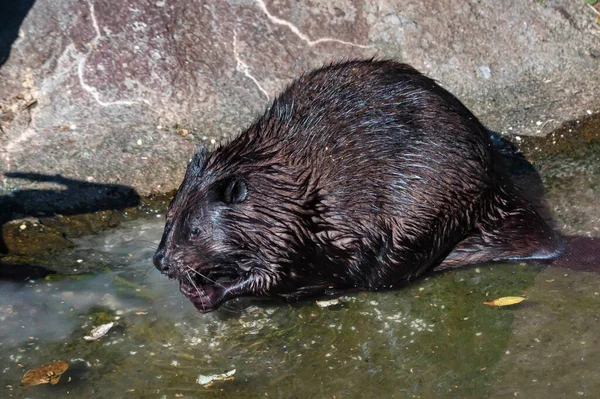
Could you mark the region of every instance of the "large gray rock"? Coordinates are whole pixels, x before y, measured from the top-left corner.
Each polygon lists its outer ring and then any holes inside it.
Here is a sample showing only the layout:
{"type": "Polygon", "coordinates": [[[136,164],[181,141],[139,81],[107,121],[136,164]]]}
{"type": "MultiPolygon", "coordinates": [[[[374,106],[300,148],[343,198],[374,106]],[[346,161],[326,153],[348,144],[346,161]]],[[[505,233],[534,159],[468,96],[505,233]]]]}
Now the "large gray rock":
{"type": "MultiPolygon", "coordinates": [[[[117,183],[134,187],[142,194],[176,188],[197,140],[228,140],[246,126],[291,79],[304,71],[335,60],[368,57],[394,58],[411,64],[435,78],[467,104],[491,129],[520,134],[542,134],[590,110],[599,110],[600,31],[592,11],[583,0],[536,2],[532,1],[392,0],[315,0],[305,3],[289,0],[37,0],[23,22],[7,62],[0,68],[0,170],[57,174],[90,182],[117,183]]],[[[38,187],[40,183],[4,178],[1,190],[38,187]]]]}

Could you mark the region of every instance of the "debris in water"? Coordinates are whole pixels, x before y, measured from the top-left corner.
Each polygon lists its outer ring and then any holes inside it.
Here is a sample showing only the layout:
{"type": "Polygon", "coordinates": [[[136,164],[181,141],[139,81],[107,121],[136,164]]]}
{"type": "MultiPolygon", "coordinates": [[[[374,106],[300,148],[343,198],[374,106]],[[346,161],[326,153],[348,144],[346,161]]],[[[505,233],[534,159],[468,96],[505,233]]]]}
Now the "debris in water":
{"type": "Polygon", "coordinates": [[[516,304],[523,302],[526,299],[522,297],[508,296],[510,297],[505,297],[499,298],[489,302],[483,302],[483,304],[491,306],[496,306],[500,307],[504,306],[508,306],[516,304]]]}
{"type": "Polygon", "coordinates": [[[115,322],[112,322],[98,326],[91,331],[89,336],[84,336],[84,340],[91,341],[96,340],[100,338],[106,334],[113,326],[115,322]]]}
{"type": "Polygon", "coordinates": [[[38,367],[27,371],[23,376],[21,380],[21,386],[32,386],[49,383],[53,385],[58,383],[62,374],[68,369],[69,363],[65,361],[56,361],[49,364],[38,367]]]}
{"type": "Polygon", "coordinates": [[[339,304],[339,299],[334,299],[330,300],[316,301],[316,304],[320,307],[324,308],[332,306],[339,304]]]}
{"type": "Polygon", "coordinates": [[[226,372],[222,374],[204,375],[200,375],[197,380],[197,383],[201,385],[207,386],[213,382],[213,381],[222,380],[229,380],[234,378],[234,375],[237,369],[233,369],[233,370],[226,372]]]}

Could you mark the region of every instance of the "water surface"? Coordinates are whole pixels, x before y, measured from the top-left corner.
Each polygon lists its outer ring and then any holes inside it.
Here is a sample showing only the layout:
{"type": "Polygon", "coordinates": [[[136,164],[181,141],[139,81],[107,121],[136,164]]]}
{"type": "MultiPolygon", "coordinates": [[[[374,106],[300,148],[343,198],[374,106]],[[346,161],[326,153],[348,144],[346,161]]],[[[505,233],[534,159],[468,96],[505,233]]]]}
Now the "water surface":
{"type": "MultiPolygon", "coordinates": [[[[600,379],[600,274],[534,264],[491,264],[432,274],[401,290],[373,293],[355,293],[340,297],[340,304],[323,309],[312,300],[291,304],[278,300],[240,299],[226,304],[220,311],[202,316],[179,292],[176,284],[159,275],[150,260],[163,229],[163,218],[152,216],[123,224],[117,229],[76,240],[83,270],[90,257],[107,260],[102,272],[67,276],[54,276],[24,283],[0,281],[0,396],[19,398],[172,398],[183,397],[206,398],[314,398],[503,398],[526,397],[552,398],[599,397],[600,379]],[[20,379],[26,370],[57,360],[67,360],[71,365],[58,384],[20,388],[20,379]],[[221,373],[235,369],[235,378],[206,387],[196,384],[197,376],[221,373]],[[520,305],[504,308],[488,307],[481,302],[505,296],[526,296],[527,300],[520,305]],[[95,342],[82,339],[95,326],[111,321],[117,322],[107,335],[95,342]]],[[[541,159],[536,166],[540,168],[551,210],[559,229],[568,234],[600,236],[600,180],[598,152],[541,159]]]]}

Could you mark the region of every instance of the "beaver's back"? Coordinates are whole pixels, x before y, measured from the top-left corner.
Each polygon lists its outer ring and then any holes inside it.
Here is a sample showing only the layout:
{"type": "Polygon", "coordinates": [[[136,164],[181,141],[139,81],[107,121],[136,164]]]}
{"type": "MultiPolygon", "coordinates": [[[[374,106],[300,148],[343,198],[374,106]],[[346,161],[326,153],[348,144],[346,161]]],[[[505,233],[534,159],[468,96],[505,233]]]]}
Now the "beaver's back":
{"type": "Polygon", "coordinates": [[[372,246],[365,237],[379,236],[382,230],[389,231],[393,245],[409,249],[411,259],[398,259],[403,263],[424,262],[418,269],[425,268],[444,254],[473,229],[495,184],[494,157],[485,128],[457,99],[434,82],[407,65],[386,61],[379,62],[357,61],[323,68],[299,78],[278,97],[268,111],[237,140],[230,144],[239,159],[264,160],[278,165],[278,171],[300,175],[299,180],[305,179],[307,185],[317,191],[324,228],[316,236],[325,245],[338,245],[345,248],[363,241],[366,247],[372,246]]]}

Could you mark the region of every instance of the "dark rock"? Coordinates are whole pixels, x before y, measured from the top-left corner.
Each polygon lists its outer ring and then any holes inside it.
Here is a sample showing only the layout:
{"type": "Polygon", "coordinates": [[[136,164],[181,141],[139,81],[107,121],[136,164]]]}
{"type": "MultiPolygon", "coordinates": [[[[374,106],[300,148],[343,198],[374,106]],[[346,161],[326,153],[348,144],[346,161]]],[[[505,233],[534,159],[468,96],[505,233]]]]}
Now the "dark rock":
{"type": "Polygon", "coordinates": [[[45,226],[35,219],[26,219],[22,220],[14,220],[1,226],[1,238],[6,248],[6,253],[19,255],[32,254],[69,248],[74,246],[72,242],[65,238],[63,234],[52,228],[45,226]]]}

